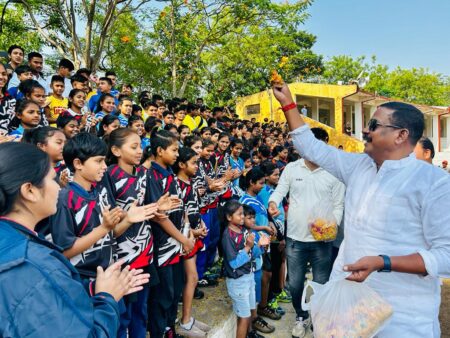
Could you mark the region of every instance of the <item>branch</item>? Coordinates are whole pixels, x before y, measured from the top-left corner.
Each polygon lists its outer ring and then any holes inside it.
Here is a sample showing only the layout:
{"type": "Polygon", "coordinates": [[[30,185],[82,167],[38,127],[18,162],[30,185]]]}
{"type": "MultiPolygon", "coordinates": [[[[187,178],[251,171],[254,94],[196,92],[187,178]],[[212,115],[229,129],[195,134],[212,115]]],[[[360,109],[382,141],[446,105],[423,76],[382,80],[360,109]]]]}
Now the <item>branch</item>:
{"type": "Polygon", "coordinates": [[[62,40],[58,41],[61,43],[59,43],[53,39],[41,28],[39,23],[34,15],[31,7],[27,1],[23,0],[22,1],[22,2],[36,29],[47,42],[48,43],[52,46],[57,49],[60,54],[60,55],[64,56],[67,54],[61,46],[61,44],[65,44],[62,40]]]}

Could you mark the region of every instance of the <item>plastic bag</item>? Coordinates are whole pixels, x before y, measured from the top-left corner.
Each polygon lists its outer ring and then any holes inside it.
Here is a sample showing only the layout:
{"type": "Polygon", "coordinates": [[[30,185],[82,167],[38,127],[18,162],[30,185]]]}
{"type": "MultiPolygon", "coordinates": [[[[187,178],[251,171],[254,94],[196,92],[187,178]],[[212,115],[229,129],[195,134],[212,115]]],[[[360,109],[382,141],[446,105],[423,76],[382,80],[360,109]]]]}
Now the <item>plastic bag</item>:
{"type": "Polygon", "coordinates": [[[313,237],[317,241],[335,241],[338,231],[336,219],[333,213],[333,207],[331,202],[321,202],[312,209],[310,214],[308,218],[308,223],[310,231],[313,237]]]}
{"type": "Polygon", "coordinates": [[[375,336],[386,324],[393,312],[392,306],[366,284],[349,281],[345,279],[331,281],[323,285],[309,281],[305,287],[302,298],[302,310],[311,310],[311,315],[315,338],[370,338],[375,336]],[[305,301],[308,287],[313,289],[314,293],[307,304],[305,301]]]}

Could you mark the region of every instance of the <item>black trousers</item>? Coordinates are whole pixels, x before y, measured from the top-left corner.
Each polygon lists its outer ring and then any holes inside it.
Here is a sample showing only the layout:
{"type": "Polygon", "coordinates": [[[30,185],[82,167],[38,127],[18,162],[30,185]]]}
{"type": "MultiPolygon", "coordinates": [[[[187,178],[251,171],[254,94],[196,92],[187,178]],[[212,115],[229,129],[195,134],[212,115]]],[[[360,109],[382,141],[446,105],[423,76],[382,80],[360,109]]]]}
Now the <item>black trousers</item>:
{"type": "Polygon", "coordinates": [[[175,325],[177,315],[178,303],[182,294],[185,279],[183,262],[181,259],[179,263],[157,268],[155,269],[159,279],[159,284],[150,287],[148,310],[148,326],[152,338],[163,338],[166,328],[167,327],[171,327],[175,325]]]}

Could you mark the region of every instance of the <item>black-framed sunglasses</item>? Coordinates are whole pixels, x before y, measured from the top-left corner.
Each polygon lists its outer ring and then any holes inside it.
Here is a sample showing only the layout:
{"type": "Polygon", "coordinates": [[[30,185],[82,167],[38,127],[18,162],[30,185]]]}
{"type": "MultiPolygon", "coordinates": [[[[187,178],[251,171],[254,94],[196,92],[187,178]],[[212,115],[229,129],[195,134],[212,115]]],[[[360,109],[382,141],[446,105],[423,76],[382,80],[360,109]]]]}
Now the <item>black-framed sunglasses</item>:
{"type": "Polygon", "coordinates": [[[382,124],[375,119],[370,119],[367,126],[369,131],[372,132],[373,132],[379,127],[387,127],[397,129],[403,129],[405,128],[400,126],[387,124],[382,124]]]}

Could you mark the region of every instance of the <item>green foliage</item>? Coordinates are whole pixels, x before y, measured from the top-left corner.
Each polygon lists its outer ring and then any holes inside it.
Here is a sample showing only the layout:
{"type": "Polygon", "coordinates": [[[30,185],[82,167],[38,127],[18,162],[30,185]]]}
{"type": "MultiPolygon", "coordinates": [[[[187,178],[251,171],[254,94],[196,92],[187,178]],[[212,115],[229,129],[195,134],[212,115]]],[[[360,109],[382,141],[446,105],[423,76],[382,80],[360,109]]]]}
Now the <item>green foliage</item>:
{"type": "MultiPolygon", "coordinates": [[[[40,50],[43,43],[38,34],[32,27],[28,26],[24,20],[25,13],[24,10],[20,5],[16,6],[9,4],[5,12],[3,27],[3,31],[0,35],[0,50],[7,51],[8,47],[14,44],[22,46],[25,50],[25,52],[36,51],[40,50]]],[[[3,10],[3,3],[0,7],[0,14],[3,10]]]]}
{"type": "Polygon", "coordinates": [[[387,65],[376,64],[376,60],[373,56],[370,63],[366,62],[366,58],[362,56],[355,59],[349,56],[341,55],[343,56],[335,56],[325,63],[325,69],[323,73],[323,78],[326,82],[333,83],[340,81],[347,83],[355,79],[359,76],[369,76],[370,80],[364,90],[377,93],[379,95],[412,102],[430,105],[450,105],[450,79],[438,73],[430,72],[428,69],[422,68],[405,69],[398,67],[390,71],[387,65]]]}

